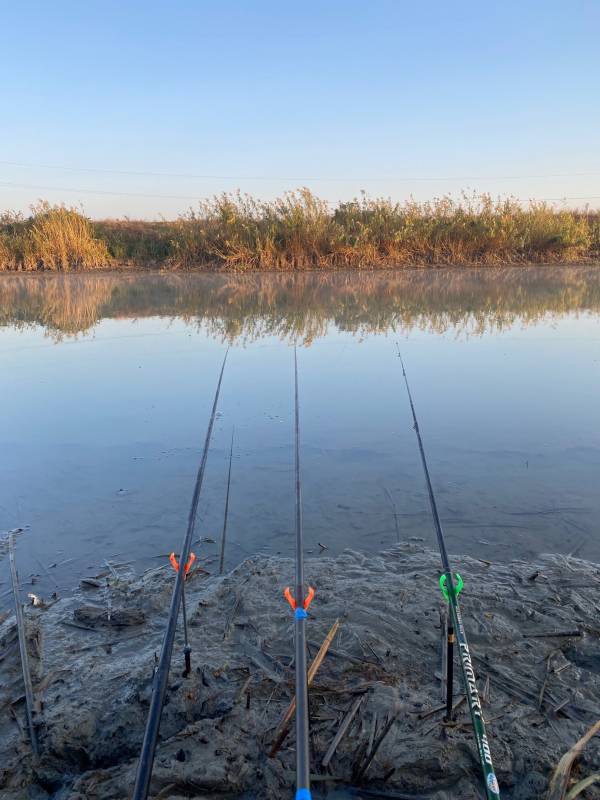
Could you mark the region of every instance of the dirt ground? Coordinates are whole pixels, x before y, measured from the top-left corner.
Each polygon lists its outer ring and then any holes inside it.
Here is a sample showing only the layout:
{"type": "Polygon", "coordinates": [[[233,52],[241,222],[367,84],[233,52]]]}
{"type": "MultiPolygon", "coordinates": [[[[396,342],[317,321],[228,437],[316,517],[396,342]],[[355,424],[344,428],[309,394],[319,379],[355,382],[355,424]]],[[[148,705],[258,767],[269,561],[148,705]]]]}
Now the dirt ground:
{"type": "MultiPolygon", "coordinates": [[[[370,797],[474,800],[485,796],[457,663],[455,724],[442,722],[442,616],[445,608],[437,583],[440,556],[416,543],[403,543],[373,557],[349,550],[335,558],[312,558],[306,562],[306,577],[317,590],[307,625],[311,659],[337,619],[340,627],[310,690],[313,793],[316,798],[370,797]],[[326,767],[322,761],[349,710],[357,713],[326,767]]],[[[5,800],[52,797],[73,800],[120,800],[131,795],[152,685],[155,657],[160,648],[175,573],[166,565],[137,577],[117,567],[82,584],[75,596],[25,610],[36,704],[36,722],[41,754],[34,762],[29,745],[15,619],[12,615],[0,623],[0,795],[5,800]]],[[[182,630],[179,626],[152,781],[152,798],[291,798],[294,786],[294,729],[274,758],[267,757],[279,722],[293,694],[293,617],[281,593],[295,574],[291,560],[257,555],[221,578],[197,569],[186,586],[193,673],[184,679],[182,630]]],[[[493,758],[503,798],[530,800],[545,797],[551,772],[560,758],[600,716],[600,565],[572,558],[544,554],[535,564],[518,561],[503,565],[452,556],[464,580],[462,612],[480,688],[493,758]]],[[[599,735],[590,741],[572,773],[575,779],[594,773],[600,763],[599,735]]],[[[581,798],[600,798],[600,786],[586,788],[581,798]]]]}

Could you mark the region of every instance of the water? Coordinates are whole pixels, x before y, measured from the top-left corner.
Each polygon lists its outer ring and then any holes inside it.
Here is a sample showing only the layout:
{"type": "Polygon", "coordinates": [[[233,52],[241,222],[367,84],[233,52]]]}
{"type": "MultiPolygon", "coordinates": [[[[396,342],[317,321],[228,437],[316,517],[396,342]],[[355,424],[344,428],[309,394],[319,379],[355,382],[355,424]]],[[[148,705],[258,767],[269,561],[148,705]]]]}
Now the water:
{"type": "MultiPolygon", "coordinates": [[[[600,493],[600,272],[596,267],[523,269],[279,275],[168,275],[0,276],[0,364],[2,407],[0,422],[0,530],[24,528],[18,539],[19,569],[25,585],[34,574],[38,594],[67,593],[82,576],[98,573],[106,561],[131,562],[138,571],[161,564],[182,539],[219,368],[227,346],[231,346],[201,502],[197,533],[196,554],[210,559],[217,555],[223,520],[230,436],[236,427],[226,566],[258,551],[294,556],[293,413],[293,342],[298,340],[305,537],[308,552],[334,554],[347,547],[373,552],[414,536],[435,546],[417,447],[396,352],[397,340],[403,349],[451,555],[466,553],[491,561],[535,557],[542,552],[560,552],[600,561],[600,493]]],[[[0,557],[0,602],[6,603],[9,584],[7,558],[0,557]]]]}

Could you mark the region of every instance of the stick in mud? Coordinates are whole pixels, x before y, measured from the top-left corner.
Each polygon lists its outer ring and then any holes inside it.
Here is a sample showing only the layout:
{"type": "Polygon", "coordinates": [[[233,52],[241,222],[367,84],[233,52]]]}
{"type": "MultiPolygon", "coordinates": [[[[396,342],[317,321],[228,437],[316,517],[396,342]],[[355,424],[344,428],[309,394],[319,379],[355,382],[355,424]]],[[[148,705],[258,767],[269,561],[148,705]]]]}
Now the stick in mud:
{"type": "Polygon", "coordinates": [[[366,773],[375,757],[381,745],[393,726],[396,720],[396,715],[392,715],[388,720],[374,744],[370,748],[365,761],[358,771],[355,778],[356,782],[360,782],[366,773]]]}
{"type": "Polygon", "coordinates": [[[25,691],[27,720],[32,750],[35,756],[39,756],[39,747],[33,717],[33,708],[34,704],[32,683],[27,648],[25,626],[22,607],[19,597],[19,586],[15,560],[15,551],[14,534],[10,534],[9,539],[9,559],[16,618],[21,664],[25,691]]]}
{"type": "Polygon", "coordinates": [[[354,701],[349,711],[343,720],[336,734],[321,763],[324,768],[328,766],[336,750],[349,728],[362,703],[367,695],[365,694],[359,695],[354,701]]]}
{"type": "MultiPolygon", "coordinates": [[[[399,346],[398,351],[412,415],[414,428],[418,444],[435,529],[442,563],[444,584],[440,583],[449,607],[449,620],[456,636],[460,664],[481,767],[483,772],[484,786],[487,800],[500,800],[500,795],[487,736],[474,670],[458,601],[459,588],[455,585],[454,576],[451,570],[441,523],[431,481],[413,400],[399,346]]],[[[451,676],[448,674],[448,684],[451,692],[451,676]]],[[[448,632],[450,641],[450,626],[448,632]]]]}
{"type": "Polygon", "coordinates": [[[222,575],[224,570],[224,563],[228,515],[230,491],[233,447],[235,427],[232,430],[230,450],[226,497],[224,515],[224,520],[221,544],[219,571],[219,575],[222,575]]]}

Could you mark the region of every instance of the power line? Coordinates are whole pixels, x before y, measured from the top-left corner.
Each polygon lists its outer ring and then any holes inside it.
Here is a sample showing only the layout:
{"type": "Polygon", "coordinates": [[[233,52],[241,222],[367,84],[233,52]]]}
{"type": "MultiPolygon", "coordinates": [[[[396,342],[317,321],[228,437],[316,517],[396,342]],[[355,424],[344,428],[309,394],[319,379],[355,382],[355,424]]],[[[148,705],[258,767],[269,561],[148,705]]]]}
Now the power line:
{"type": "Polygon", "coordinates": [[[568,200],[589,200],[600,199],[600,196],[568,196],[570,197],[550,198],[539,198],[538,200],[546,202],[560,202],[568,200]]]}
{"type": "MultiPolygon", "coordinates": [[[[101,195],[145,198],[152,199],[169,199],[193,201],[198,201],[203,198],[199,195],[179,195],[157,194],[108,190],[55,186],[36,184],[26,184],[4,181],[0,181],[0,187],[49,191],[58,191],[68,193],[96,194],[101,195]]],[[[524,200],[520,198],[513,198],[519,202],[557,202],[583,200],[600,200],[600,195],[592,195],[588,196],[568,196],[549,198],[528,198],[524,200]]]]}
{"type": "Polygon", "coordinates": [[[109,195],[131,197],[141,197],[153,199],[173,199],[197,201],[200,199],[198,195],[191,196],[156,194],[104,190],[100,190],[81,188],[53,186],[33,184],[24,184],[2,181],[0,181],[0,186],[11,188],[15,188],[50,191],[58,191],[70,193],[79,193],[109,195]]]}
{"type": "Polygon", "coordinates": [[[444,181],[467,180],[509,180],[532,179],[549,179],[579,177],[595,177],[600,176],[600,172],[583,172],[561,173],[497,175],[418,176],[403,175],[399,176],[392,175],[363,177],[318,176],[279,176],[257,175],[228,175],[122,170],[103,168],[56,165],[0,160],[0,164],[22,168],[44,169],[74,172],[83,172],[137,176],[182,178],[189,179],[284,181],[342,182],[409,181],[444,181]]]}

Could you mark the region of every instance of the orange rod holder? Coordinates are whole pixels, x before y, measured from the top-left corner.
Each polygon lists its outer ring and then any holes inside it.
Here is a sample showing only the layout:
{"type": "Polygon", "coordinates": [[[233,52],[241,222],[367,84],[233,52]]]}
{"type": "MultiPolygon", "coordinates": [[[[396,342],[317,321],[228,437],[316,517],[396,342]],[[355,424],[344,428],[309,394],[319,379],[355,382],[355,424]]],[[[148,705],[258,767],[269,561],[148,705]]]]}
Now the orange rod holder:
{"type": "MultiPolygon", "coordinates": [[[[182,591],[182,611],[184,631],[184,670],[181,676],[186,677],[191,673],[191,647],[189,644],[187,618],[186,602],[185,597],[185,582],[189,572],[193,564],[196,559],[196,555],[192,552],[183,570],[184,575],[182,591]]],[[[176,572],[179,572],[180,565],[173,551],[169,557],[170,562],[176,572]]]]}

